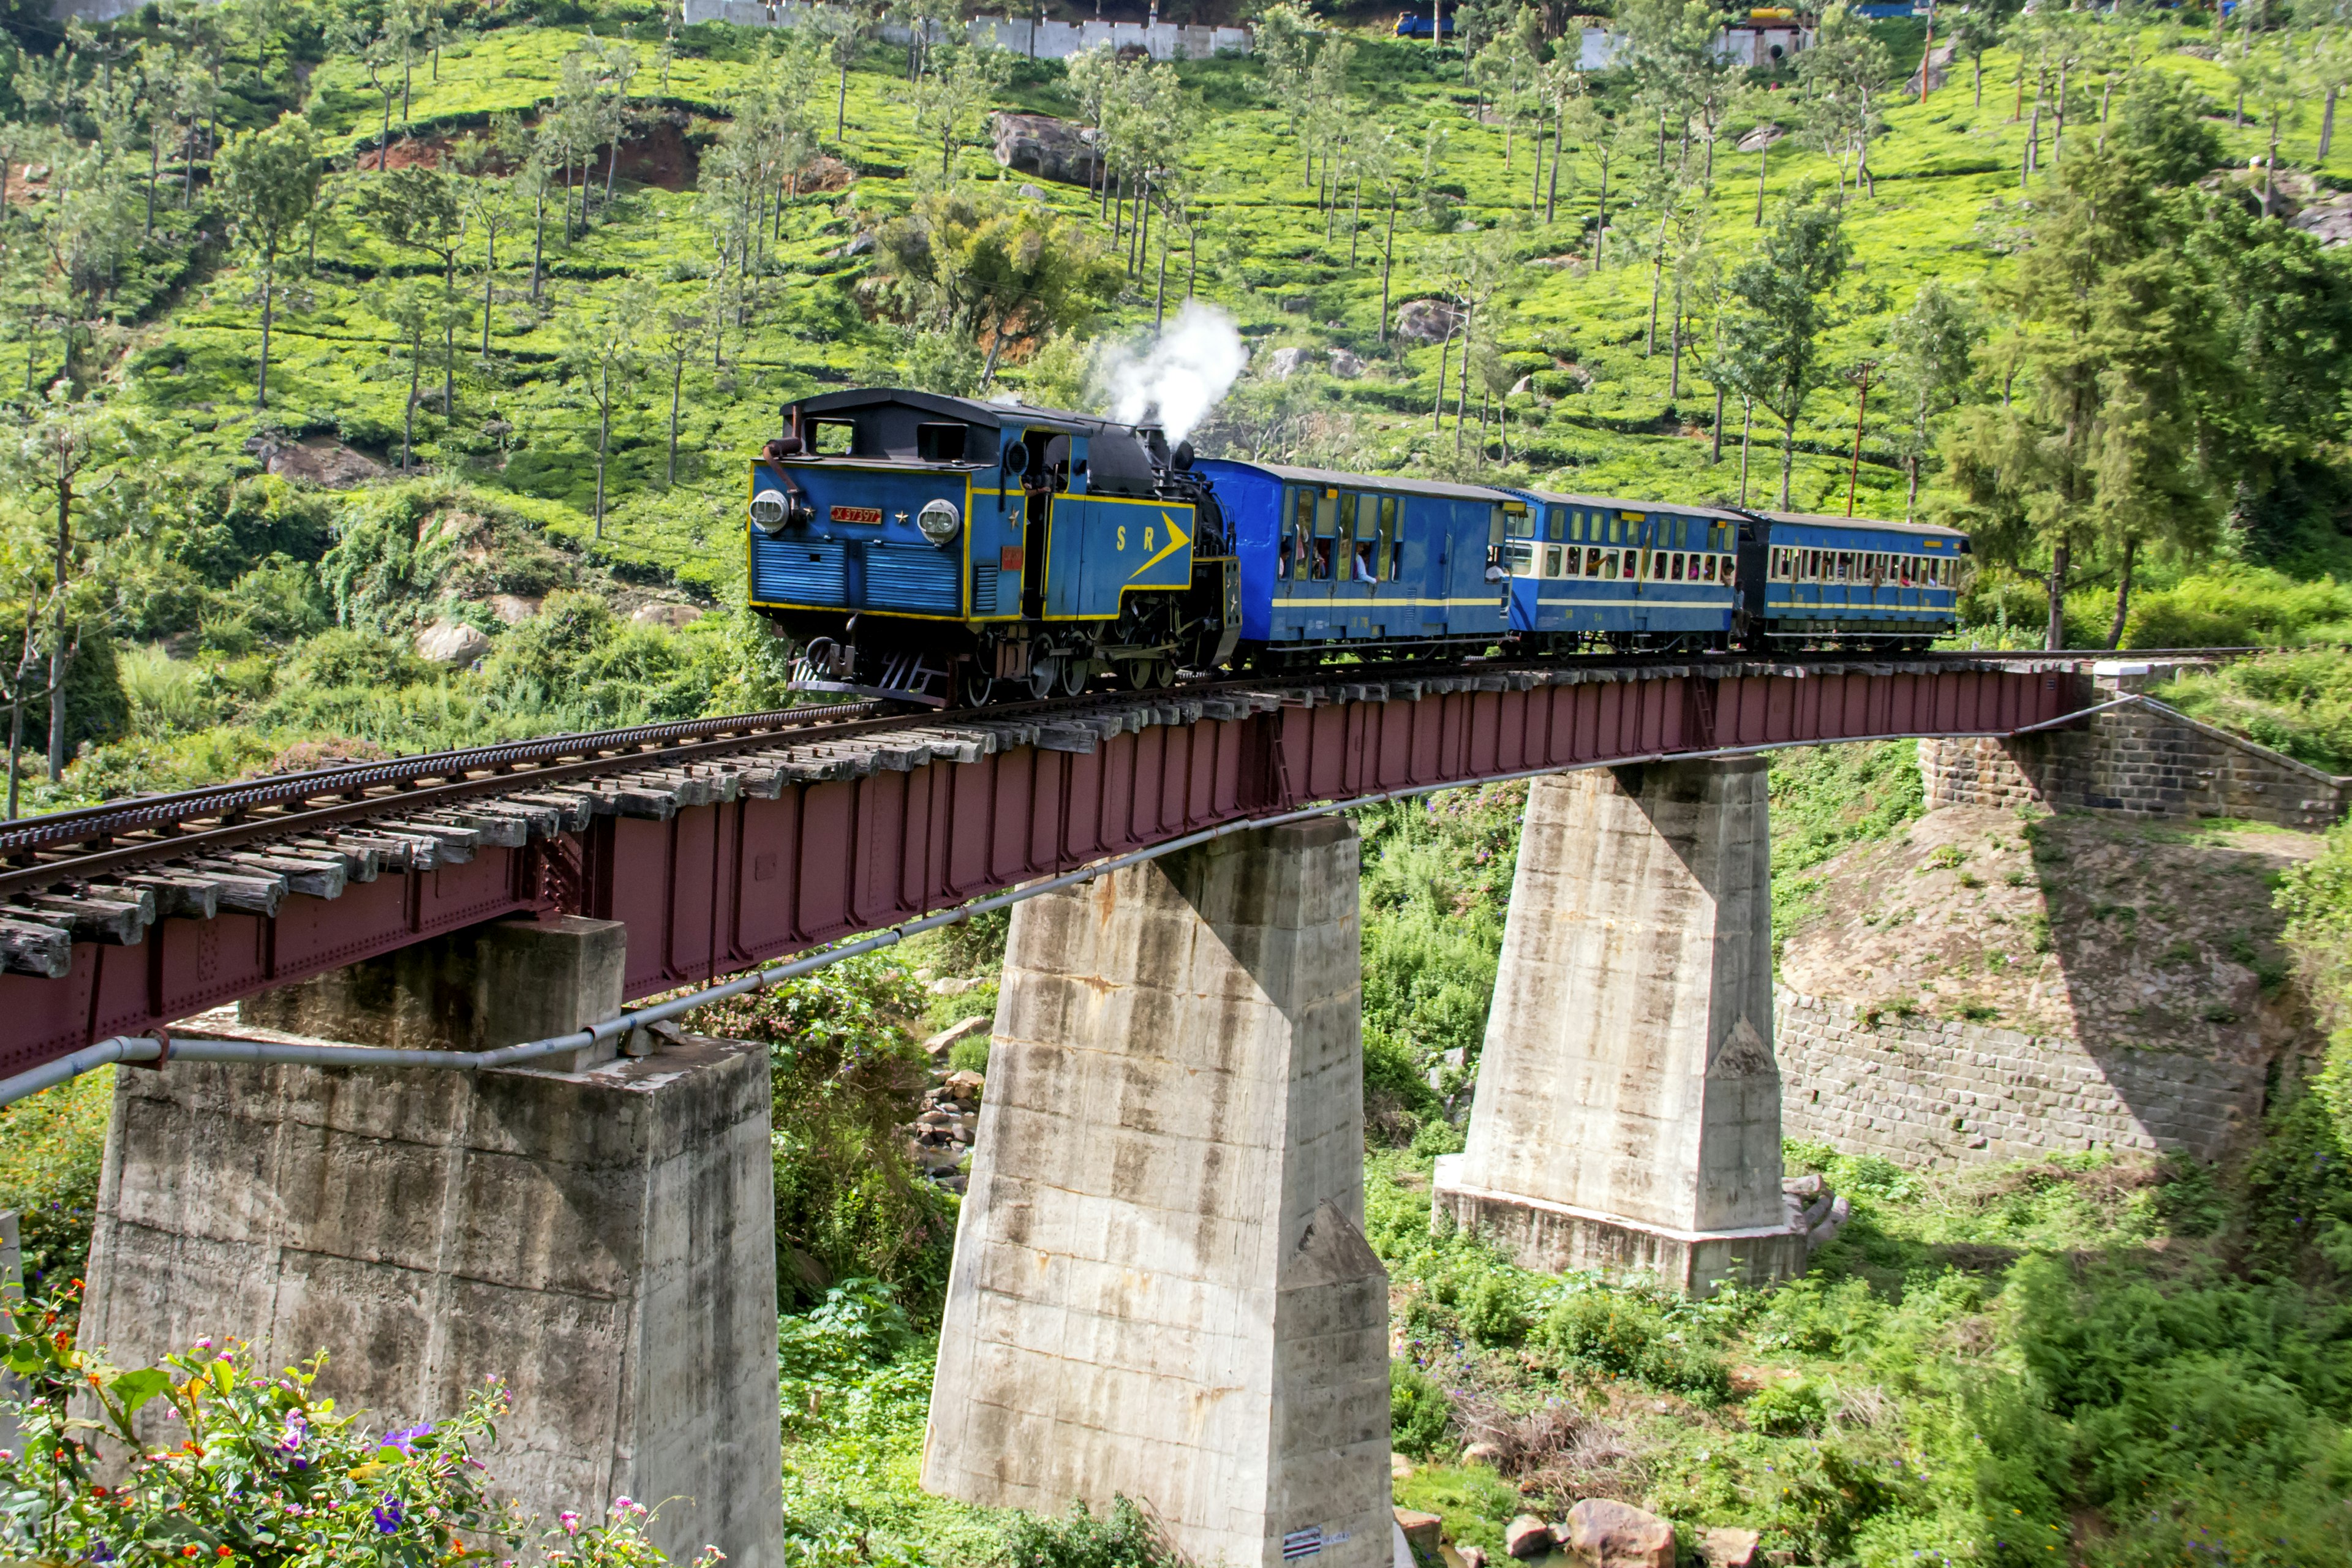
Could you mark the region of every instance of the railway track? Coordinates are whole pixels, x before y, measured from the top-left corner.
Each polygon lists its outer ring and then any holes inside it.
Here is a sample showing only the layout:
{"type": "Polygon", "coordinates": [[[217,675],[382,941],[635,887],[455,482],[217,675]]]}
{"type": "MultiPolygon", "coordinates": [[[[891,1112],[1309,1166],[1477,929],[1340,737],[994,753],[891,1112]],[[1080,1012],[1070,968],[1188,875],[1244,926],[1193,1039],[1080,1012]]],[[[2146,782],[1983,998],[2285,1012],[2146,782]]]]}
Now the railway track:
{"type": "MultiPolygon", "coordinates": [[[[1150,724],[1231,717],[1327,700],[1364,700],[1466,689],[1524,689],[1549,682],[1863,670],[1873,672],[2079,665],[2079,658],[2044,653],[1950,652],[1883,658],[1856,654],[1620,656],[1324,666],[1297,675],[1224,679],[1138,693],[1096,694],[949,712],[890,713],[876,701],[815,706],[536,739],[258,778],[55,814],[0,827],[0,969],[58,978],[68,971],[73,941],[135,944],[156,921],[176,915],[209,919],[225,909],[272,915],[287,897],[338,898],[350,883],[466,861],[482,847],[513,847],[586,827],[599,815],[667,819],[684,808],[746,796],[773,798],[789,785],[915,767],[939,757],[968,761],[1018,744],[1090,752],[1103,737],[1150,724]]],[[[2139,657],[2227,658],[2252,650],[2205,649],[2139,657]]]]}

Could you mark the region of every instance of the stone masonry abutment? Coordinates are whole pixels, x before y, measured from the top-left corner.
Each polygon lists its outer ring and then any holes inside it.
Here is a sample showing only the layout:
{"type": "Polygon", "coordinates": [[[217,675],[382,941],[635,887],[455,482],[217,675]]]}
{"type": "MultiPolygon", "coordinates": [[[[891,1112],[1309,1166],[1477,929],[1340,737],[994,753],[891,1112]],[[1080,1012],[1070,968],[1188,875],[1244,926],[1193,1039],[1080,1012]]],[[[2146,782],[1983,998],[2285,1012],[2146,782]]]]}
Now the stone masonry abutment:
{"type": "Polygon", "coordinates": [[[1806,1229],[1789,1215],[1781,1182],[1780,1081],[1773,1055],[1767,763],[1748,759],[1594,770],[1536,779],[1531,789],[1465,1153],[1439,1162],[1437,1211],[1503,1245],[1526,1267],[1556,1271],[1591,1268],[1703,1293],[1727,1279],[1752,1284],[1794,1276],[1804,1266],[1806,1229]]]}
{"type": "Polygon", "coordinates": [[[1238,835],[1017,905],[1012,923],[970,1193],[961,1216],[922,1467],[926,1489],[978,1503],[1057,1512],[1076,1499],[1100,1510],[1122,1493],[1148,1507],[1191,1558],[1272,1567],[1306,1559],[1339,1568],[1391,1563],[1386,1272],[1363,1237],[1357,836],[1336,817],[1238,835]]]}
{"type": "MultiPolygon", "coordinates": [[[[651,1533],[676,1562],[716,1543],[739,1568],[774,1568],[782,1552],[770,1078],[765,1047],[689,1037],[653,1056],[482,1072],[185,1063],[117,1074],[82,1332],[123,1364],[143,1364],[206,1335],[251,1342],[268,1367],[331,1351],[319,1388],[386,1428],[457,1410],[487,1374],[504,1378],[513,1403],[492,1462],[499,1479],[547,1521],[566,1507],[598,1514],[618,1495],[662,1504],[651,1533]]],[[[622,930],[613,922],[564,919],[478,927],[257,1000],[222,1035],[468,1049],[566,1033],[621,1011],[622,930]]]]}

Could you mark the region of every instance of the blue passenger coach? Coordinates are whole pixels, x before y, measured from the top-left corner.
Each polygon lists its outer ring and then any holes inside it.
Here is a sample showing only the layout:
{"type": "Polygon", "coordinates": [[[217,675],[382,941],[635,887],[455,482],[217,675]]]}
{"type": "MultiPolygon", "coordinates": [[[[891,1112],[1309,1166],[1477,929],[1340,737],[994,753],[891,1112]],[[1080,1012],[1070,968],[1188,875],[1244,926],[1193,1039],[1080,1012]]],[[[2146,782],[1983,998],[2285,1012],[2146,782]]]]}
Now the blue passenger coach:
{"type": "Polygon", "coordinates": [[[1556,651],[1593,645],[1719,647],[1733,619],[1736,551],[1743,518],[1738,512],[1701,506],[1654,503],[1528,489],[1517,491],[1528,508],[1506,519],[1505,563],[1511,575],[1509,627],[1524,642],[1556,651]]]}
{"type": "Polygon", "coordinates": [[[1528,510],[1524,499],[1498,489],[1402,477],[1367,477],[1316,468],[1225,459],[1201,459],[1194,469],[1214,488],[1241,567],[1241,647],[1248,652],[1335,642],[1367,646],[1461,641],[1490,643],[1507,632],[1502,546],[1507,526],[1528,510]]]}
{"type": "Polygon", "coordinates": [[[751,607],[799,647],[795,688],[940,706],[1076,694],[1100,683],[1148,689],[1242,668],[1304,668],[1341,655],[1373,661],[1425,657],[1823,647],[1922,647],[1953,628],[1965,534],[1934,526],[1573,494],[1197,456],[1155,426],[890,387],[824,393],[785,405],[783,427],[751,464],[746,560],[751,607]]]}
{"type": "Polygon", "coordinates": [[[1968,535],[1942,526],[1761,510],[1742,532],[1739,578],[1742,624],[1752,644],[1759,634],[1770,641],[1813,644],[1827,640],[1921,648],[1956,626],[1960,559],[1969,550],[1968,535]]]}

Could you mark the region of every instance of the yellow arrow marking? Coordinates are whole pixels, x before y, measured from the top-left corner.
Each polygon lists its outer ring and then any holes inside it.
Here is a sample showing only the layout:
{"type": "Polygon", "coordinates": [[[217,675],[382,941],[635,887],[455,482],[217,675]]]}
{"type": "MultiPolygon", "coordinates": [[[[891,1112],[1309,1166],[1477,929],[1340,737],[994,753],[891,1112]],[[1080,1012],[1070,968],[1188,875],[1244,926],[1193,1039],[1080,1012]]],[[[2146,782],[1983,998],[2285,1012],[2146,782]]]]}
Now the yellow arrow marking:
{"type": "Polygon", "coordinates": [[[1163,510],[1160,515],[1170,532],[1172,542],[1146,562],[1130,574],[1130,579],[1141,575],[1160,561],[1190,543],[1190,538],[1181,531],[1170,514],[1163,510]]]}

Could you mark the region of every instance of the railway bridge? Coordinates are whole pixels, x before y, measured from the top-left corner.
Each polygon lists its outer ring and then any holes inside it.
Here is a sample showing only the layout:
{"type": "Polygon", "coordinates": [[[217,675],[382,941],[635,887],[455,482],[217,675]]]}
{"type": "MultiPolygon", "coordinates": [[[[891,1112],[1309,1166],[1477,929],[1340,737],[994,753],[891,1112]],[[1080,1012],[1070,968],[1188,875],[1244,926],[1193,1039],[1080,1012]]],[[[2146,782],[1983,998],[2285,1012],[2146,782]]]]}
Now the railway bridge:
{"type": "Polygon", "coordinates": [[[780,1562],[772,1149],[767,1050],[682,1031],[695,1007],[991,908],[1014,907],[971,1191],[962,1207],[924,1461],[925,1485],[977,1502],[1058,1510],[1072,1499],[1146,1498],[1190,1554],[1252,1563],[1389,1562],[1386,1276],[1363,1237],[1356,840],[1345,807],[1500,779],[1535,777],[1466,1155],[1442,1173],[1438,1206],[1542,1266],[1640,1269],[1688,1289],[1788,1277],[1803,1264],[1807,1219],[1783,1205],[1770,989],[1766,751],[1786,745],[1894,737],[2007,737],[2068,723],[2096,701],[2079,664],[2052,655],[1647,658],[1373,667],[916,718],[851,705],[684,722],[347,766],[60,814],[0,829],[0,1103],[108,1061],[145,1068],[118,1075],[83,1333],[125,1363],[226,1333],[287,1360],[328,1345],[337,1396],[403,1419],[452,1407],[485,1372],[509,1382],[505,1469],[538,1510],[665,1497],[664,1545],[719,1544],[746,1568],[780,1562]]]}

